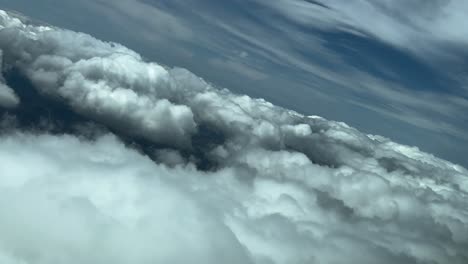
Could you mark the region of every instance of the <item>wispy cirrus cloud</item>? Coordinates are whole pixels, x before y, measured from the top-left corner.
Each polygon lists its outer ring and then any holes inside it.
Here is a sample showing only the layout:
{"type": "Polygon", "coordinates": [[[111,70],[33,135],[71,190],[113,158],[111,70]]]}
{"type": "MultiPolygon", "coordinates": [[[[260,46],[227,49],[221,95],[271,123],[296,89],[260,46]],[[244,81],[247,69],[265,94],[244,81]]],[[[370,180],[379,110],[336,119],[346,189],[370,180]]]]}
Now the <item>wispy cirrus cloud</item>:
{"type": "Polygon", "coordinates": [[[396,46],[401,49],[410,51],[422,59],[430,61],[434,59],[441,59],[437,55],[453,60],[457,58],[457,52],[463,52],[462,47],[468,43],[468,32],[466,28],[461,26],[465,23],[468,12],[468,4],[462,0],[454,0],[444,1],[434,0],[426,1],[422,0],[416,1],[377,1],[373,0],[355,1],[324,1],[320,0],[314,1],[297,0],[287,1],[267,1],[260,0],[256,2],[272,7],[278,12],[285,15],[289,19],[298,23],[327,30],[346,30],[355,34],[368,36],[396,46]]]}

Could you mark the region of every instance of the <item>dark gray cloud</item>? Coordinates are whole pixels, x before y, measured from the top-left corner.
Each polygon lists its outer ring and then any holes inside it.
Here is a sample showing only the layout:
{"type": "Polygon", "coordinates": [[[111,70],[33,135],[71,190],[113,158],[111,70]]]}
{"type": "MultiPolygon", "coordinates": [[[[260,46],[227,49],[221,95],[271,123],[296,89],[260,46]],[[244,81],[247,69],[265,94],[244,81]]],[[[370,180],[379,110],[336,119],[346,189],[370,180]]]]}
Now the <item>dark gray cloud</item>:
{"type": "Polygon", "coordinates": [[[417,148],[398,144],[384,137],[364,134],[344,123],[331,121],[315,116],[306,116],[274,105],[262,99],[256,99],[214,87],[186,70],[144,61],[140,55],[121,45],[102,41],[81,33],[23,22],[4,12],[0,12],[0,48],[3,54],[5,84],[15,90],[22,104],[5,112],[0,123],[0,234],[0,262],[17,264],[64,263],[257,263],[261,264],[300,263],[466,263],[468,240],[468,171],[462,167],[423,152],[417,148]],[[44,113],[48,118],[42,126],[34,117],[44,113]],[[37,127],[27,132],[21,124],[28,121],[37,127]]]}
{"type": "Polygon", "coordinates": [[[12,89],[5,84],[5,80],[1,74],[3,71],[3,53],[0,49],[0,107],[8,108],[15,107],[19,102],[19,100],[17,96],[12,89]]]}
{"type": "Polygon", "coordinates": [[[15,107],[19,102],[17,97],[11,88],[6,85],[2,82],[0,82],[0,107],[8,108],[15,107]]]}

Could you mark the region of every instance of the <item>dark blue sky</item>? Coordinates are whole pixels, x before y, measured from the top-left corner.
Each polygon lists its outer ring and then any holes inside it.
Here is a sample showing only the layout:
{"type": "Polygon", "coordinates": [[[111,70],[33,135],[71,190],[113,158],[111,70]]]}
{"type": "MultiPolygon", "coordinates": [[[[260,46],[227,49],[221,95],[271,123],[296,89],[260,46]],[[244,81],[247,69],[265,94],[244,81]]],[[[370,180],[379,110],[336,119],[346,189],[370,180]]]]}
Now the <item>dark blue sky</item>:
{"type": "Polygon", "coordinates": [[[119,42],[139,52],[147,58],[171,66],[184,67],[209,81],[238,93],[264,98],[278,105],[311,115],[319,115],[329,119],[343,121],[367,133],[383,135],[401,143],[417,146],[424,150],[468,167],[468,134],[464,132],[468,127],[468,94],[467,61],[468,28],[461,26],[468,21],[468,5],[464,0],[441,1],[420,0],[364,1],[235,0],[85,0],[81,1],[59,0],[0,0],[0,8],[16,10],[26,15],[54,25],[88,33],[101,39],[119,42]]]}

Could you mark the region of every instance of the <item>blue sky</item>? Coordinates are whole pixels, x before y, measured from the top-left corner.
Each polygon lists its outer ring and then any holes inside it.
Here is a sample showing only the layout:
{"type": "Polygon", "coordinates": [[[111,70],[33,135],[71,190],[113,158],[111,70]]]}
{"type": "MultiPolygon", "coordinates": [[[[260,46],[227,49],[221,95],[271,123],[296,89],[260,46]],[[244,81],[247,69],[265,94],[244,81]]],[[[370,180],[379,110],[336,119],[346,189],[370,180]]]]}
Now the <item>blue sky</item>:
{"type": "Polygon", "coordinates": [[[468,135],[465,131],[468,126],[468,96],[467,61],[468,27],[461,26],[467,23],[468,2],[461,0],[444,1],[414,0],[351,1],[333,0],[228,0],[114,0],[55,1],[0,0],[0,7],[15,10],[51,24],[91,34],[101,39],[119,42],[139,52],[147,58],[167,65],[184,67],[209,81],[238,93],[264,98],[278,105],[310,115],[319,115],[329,119],[343,121],[367,133],[383,135],[401,143],[417,146],[424,150],[468,167],[468,135]]]}

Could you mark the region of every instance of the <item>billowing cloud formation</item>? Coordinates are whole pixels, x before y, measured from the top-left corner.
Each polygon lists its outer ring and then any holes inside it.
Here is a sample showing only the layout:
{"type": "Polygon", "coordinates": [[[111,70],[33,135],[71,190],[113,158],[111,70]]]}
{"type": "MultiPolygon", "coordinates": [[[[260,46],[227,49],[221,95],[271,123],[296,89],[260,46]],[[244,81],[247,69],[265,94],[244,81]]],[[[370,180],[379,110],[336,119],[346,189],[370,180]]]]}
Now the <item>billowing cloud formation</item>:
{"type": "MultiPolygon", "coordinates": [[[[0,48],[3,52],[6,81],[13,89],[24,89],[7,77],[9,72],[18,72],[33,84],[38,93],[36,100],[54,100],[86,120],[101,124],[114,133],[103,131],[90,136],[92,125],[72,134],[21,131],[11,120],[24,118],[20,112],[6,115],[0,140],[0,260],[5,263],[249,263],[466,263],[468,242],[468,173],[464,168],[378,136],[365,135],[343,123],[330,121],[314,116],[307,117],[275,106],[267,102],[217,89],[183,69],[167,69],[157,64],[145,62],[139,55],[118,44],[101,42],[87,35],[49,27],[29,25],[0,12],[0,48]],[[123,144],[132,137],[141,151],[123,144]]],[[[29,102],[22,101],[21,107],[27,108],[29,102]]]]}
{"type": "MultiPolygon", "coordinates": [[[[180,140],[180,144],[187,142],[189,136],[195,129],[193,114],[187,106],[173,103],[157,93],[164,93],[163,88],[156,92],[155,87],[164,87],[168,92],[171,88],[169,84],[170,75],[165,69],[158,65],[144,63],[139,55],[119,45],[100,42],[87,35],[52,29],[48,27],[34,27],[13,23],[4,23],[1,35],[1,48],[5,54],[5,62],[14,67],[20,68],[40,90],[44,94],[65,99],[75,110],[87,116],[123,130],[127,130],[159,142],[175,139],[180,140]],[[122,126],[121,122],[124,118],[127,123],[122,126]]],[[[3,20],[10,20],[6,16],[3,20]]]]}

